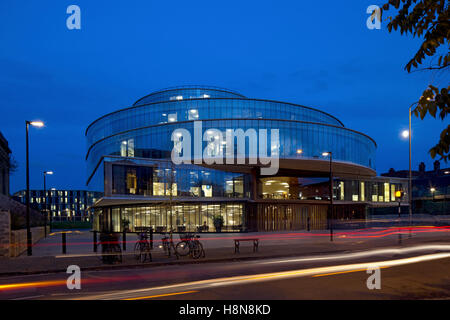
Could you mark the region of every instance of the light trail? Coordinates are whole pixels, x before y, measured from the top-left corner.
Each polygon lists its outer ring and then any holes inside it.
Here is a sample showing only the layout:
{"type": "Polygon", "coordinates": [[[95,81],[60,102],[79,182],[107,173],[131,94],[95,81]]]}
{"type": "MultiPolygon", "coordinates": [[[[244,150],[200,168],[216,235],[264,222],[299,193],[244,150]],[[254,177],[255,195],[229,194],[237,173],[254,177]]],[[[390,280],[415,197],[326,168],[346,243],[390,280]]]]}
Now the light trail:
{"type": "Polygon", "coordinates": [[[351,253],[346,253],[333,255],[321,256],[313,256],[301,258],[287,259],[281,260],[279,259],[274,261],[260,262],[263,264],[278,264],[300,262],[323,261],[346,260],[350,259],[361,258],[390,254],[398,255],[411,253],[425,251],[450,251],[450,245],[422,245],[410,247],[398,248],[394,248],[378,249],[366,251],[351,253]]]}
{"type": "MultiPolygon", "coordinates": [[[[433,233],[450,232],[450,226],[401,226],[397,227],[393,226],[392,227],[382,228],[366,228],[353,231],[336,231],[334,234],[337,239],[366,239],[381,238],[399,234],[412,233],[433,233]]],[[[261,242],[265,241],[288,240],[314,239],[317,238],[327,238],[330,236],[329,232],[320,233],[302,232],[290,232],[288,233],[276,233],[257,235],[261,242]]],[[[202,236],[199,241],[212,241],[242,239],[242,240],[256,237],[253,235],[237,235],[231,236],[210,237],[202,236]]],[[[68,241],[66,244],[67,248],[71,247],[93,245],[93,241],[84,241],[72,242],[68,241]]],[[[55,242],[53,243],[38,243],[33,245],[33,248],[44,247],[62,246],[60,242],[55,242]]],[[[71,257],[92,256],[95,254],[75,254],[71,257]]],[[[157,247],[159,243],[163,243],[161,239],[154,239],[153,244],[157,247]]],[[[124,242],[128,245],[133,245],[137,242],[134,240],[129,240],[124,242]]],[[[57,258],[61,258],[68,257],[68,255],[58,255],[57,258]]],[[[124,241],[118,241],[121,246],[124,241]]],[[[103,242],[106,243],[114,243],[112,242],[103,242]]]]}
{"type": "MultiPolygon", "coordinates": [[[[279,260],[281,259],[274,259],[267,261],[255,261],[247,262],[243,267],[248,267],[261,265],[282,264],[289,264],[307,262],[318,262],[342,260],[346,260],[360,258],[365,258],[373,256],[388,255],[398,255],[415,253],[420,252],[450,251],[450,245],[442,244],[434,244],[432,245],[421,245],[412,247],[400,248],[394,248],[378,249],[360,252],[313,256],[279,260]]],[[[164,277],[169,277],[176,276],[177,271],[167,271],[167,270],[155,272],[155,270],[148,269],[148,273],[144,274],[125,276],[107,276],[95,279],[89,278],[83,280],[83,285],[100,284],[105,283],[138,281],[154,279],[156,280],[164,277]]],[[[66,286],[66,279],[62,280],[2,284],[0,286],[0,293],[12,290],[23,290],[43,287],[66,286]]],[[[241,282],[244,278],[247,280],[264,279],[271,279],[276,275],[284,273],[276,273],[272,274],[268,274],[244,276],[224,278],[219,279],[228,279],[228,284],[241,282]]],[[[319,268],[299,270],[293,272],[296,275],[300,275],[309,270],[322,270],[319,268]]],[[[343,270],[324,272],[321,273],[343,272],[343,270]]],[[[333,266],[336,268],[341,268],[344,266],[333,266]]],[[[205,281],[217,281],[215,280],[202,280],[205,281]]],[[[376,262],[366,264],[376,264],[376,262]]],[[[160,287],[165,289],[170,287],[160,287]]],[[[323,267],[326,268],[333,268],[333,267],[323,267]]],[[[221,280],[220,283],[224,282],[221,280]]]]}
{"type": "Polygon", "coordinates": [[[124,299],[125,300],[138,300],[149,299],[163,297],[178,295],[193,293],[197,292],[199,292],[194,290],[192,291],[179,292],[164,294],[155,295],[151,296],[147,296],[134,298],[124,299]]]}
{"type": "Polygon", "coordinates": [[[437,253],[401,259],[342,265],[322,267],[270,273],[251,275],[227,277],[197,281],[182,283],[171,285],[148,288],[132,290],[125,290],[107,294],[97,295],[92,295],[84,297],[81,299],[96,300],[114,300],[136,298],[144,299],[148,296],[158,295],[172,293],[214,288],[233,285],[240,285],[253,283],[257,282],[279,280],[340,272],[359,270],[376,267],[381,268],[385,268],[435,260],[439,259],[450,258],[450,253],[437,253]]]}

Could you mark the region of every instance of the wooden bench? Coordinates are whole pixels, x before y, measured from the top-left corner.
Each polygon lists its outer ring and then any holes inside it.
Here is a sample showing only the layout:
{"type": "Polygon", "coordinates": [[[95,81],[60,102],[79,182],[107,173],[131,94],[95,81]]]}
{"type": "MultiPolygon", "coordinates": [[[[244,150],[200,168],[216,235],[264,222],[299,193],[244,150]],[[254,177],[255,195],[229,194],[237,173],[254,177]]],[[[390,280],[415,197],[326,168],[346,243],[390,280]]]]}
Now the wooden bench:
{"type": "Polygon", "coordinates": [[[259,243],[259,239],[257,238],[247,238],[245,239],[234,239],[235,245],[235,253],[240,253],[240,242],[245,241],[252,241],[253,243],[253,252],[257,252],[258,250],[259,243]]]}

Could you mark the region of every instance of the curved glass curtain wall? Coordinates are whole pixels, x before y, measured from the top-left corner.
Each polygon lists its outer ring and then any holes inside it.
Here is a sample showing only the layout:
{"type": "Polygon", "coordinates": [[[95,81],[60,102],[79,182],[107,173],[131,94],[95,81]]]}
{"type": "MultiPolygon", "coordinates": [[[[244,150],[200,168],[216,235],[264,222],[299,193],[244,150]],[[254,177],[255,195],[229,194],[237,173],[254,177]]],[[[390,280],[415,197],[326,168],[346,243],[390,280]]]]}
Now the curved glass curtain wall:
{"type": "Polygon", "coordinates": [[[140,105],[148,103],[160,102],[165,101],[176,101],[189,99],[206,98],[244,98],[246,97],[236,92],[231,91],[227,89],[211,87],[191,87],[185,88],[177,87],[175,88],[169,88],[158,91],[150,94],[136,101],[133,105],[140,105]]]}
{"type": "Polygon", "coordinates": [[[170,189],[172,184],[172,195],[177,197],[232,198],[250,198],[250,178],[249,174],[229,172],[207,168],[195,165],[187,165],[173,166],[171,161],[146,160],[144,161],[138,159],[125,161],[108,156],[107,160],[112,166],[111,194],[118,195],[157,196],[162,197],[166,197],[170,196],[170,189]]]}
{"type": "MultiPolygon", "coordinates": [[[[372,139],[360,133],[344,128],[315,123],[308,123],[293,121],[269,120],[241,120],[232,119],[228,120],[212,120],[202,121],[203,132],[210,128],[220,129],[225,136],[225,129],[235,129],[240,128],[244,130],[250,129],[268,129],[268,142],[267,151],[270,155],[270,129],[279,129],[279,137],[280,141],[279,152],[279,158],[299,158],[297,150],[302,149],[301,157],[309,158],[320,157],[323,151],[333,151],[333,160],[348,162],[368,167],[375,170],[375,158],[376,144],[372,139]]],[[[178,128],[187,129],[191,134],[191,138],[194,139],[193,130],[194,120],[189,122],[158,125],[142,129],[134,130],[109,137],[93,145],[87,154],[88,168],[88,175],[92,174],[101,157],[107,155],[128,156],[159,159],[169,159],[173,145],[171,138],[172,132],[178,128]],[[132,146],[132,154],[124,154],[124,143],[132,146]]],[[[202,151],[206,146],[208,142],[202,142],[202,151]]],[[[127,153],[130,148],[125,148],[127,153]]]]}
{"type": "Polygon", "coordinates": [[[323,123],[338,126],[343,126],[341,122],[332,116],[318,110],[312,109],[302,106],[279,102],[251,99],[202,99],[173,101],[158,103],[130,108],[115,112],[108,115],[93,122],[87,130],[87,138],[88,148],[97,141],[104,138],[124,131],[157,124],[194,120],[223,119],[227,118],[244,119],[274,119],[302,121],[323,123]]]}

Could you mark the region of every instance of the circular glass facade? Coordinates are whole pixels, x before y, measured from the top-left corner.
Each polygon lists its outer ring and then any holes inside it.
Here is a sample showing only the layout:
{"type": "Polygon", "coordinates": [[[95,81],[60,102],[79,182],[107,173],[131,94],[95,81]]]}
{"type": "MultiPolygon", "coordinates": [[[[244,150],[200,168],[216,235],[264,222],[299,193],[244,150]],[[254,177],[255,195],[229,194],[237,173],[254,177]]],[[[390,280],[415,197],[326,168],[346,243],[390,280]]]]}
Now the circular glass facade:
{"type": "MultiPolygon", "coordinates": [[[[175,129],[187,129],[193,137],[194,121],[202,121],[203,132],[214,127],[225,134],[225,129],[256,129],[279,130],[279,159],[299,158],[298,149],[302,150],[301,157],[312,158],[320,157],[323,151],[333,151],[333,160],[351,163],[375,170],[375,161],[376,143],[369,137],[361,133],[348,129],[335,117],[319,110],[299,105],[274,101],[246,98],[238,93],[225,89],[205,87],[201,88],[195,86],[162,90],[151,94],[139,100],[131,107],[108,114],[94,121],[86,130],[88,148],[86,158],[88,165],[88,175],[92,174],[102,156],[117,156],[156,159],[170,159],[173,142],[170,137],[175,129]]],[[[206,148],[207,142],[202,141],[202,149],[206,148]]]]}

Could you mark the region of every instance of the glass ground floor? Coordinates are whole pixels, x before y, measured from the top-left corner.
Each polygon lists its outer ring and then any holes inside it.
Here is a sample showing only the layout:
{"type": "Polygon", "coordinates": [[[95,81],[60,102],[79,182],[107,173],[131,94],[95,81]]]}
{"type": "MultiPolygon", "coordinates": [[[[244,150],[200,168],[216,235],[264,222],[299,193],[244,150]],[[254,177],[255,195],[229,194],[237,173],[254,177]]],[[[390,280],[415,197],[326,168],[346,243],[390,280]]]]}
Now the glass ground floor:
{"type": "Polygon", "coordinates": [[[221,217],[222,225],[220,231],[225,232],[245,231],[245,203],[229,202],[225,203],[179,203],[173,204],[163,203],[132,205],[125,205],[96,208],[94,212],[94,219],[93,224],[94,230],[103,231],[122,232],[124,229],[130,232],[135,232],[144,227],[152,227],[155,232],[167,232],[171,230],[175,232],[217,232],[214,221],[217,217],[221,217]]]}
{"type": "MultiPolygon", "coordinates": [[[[228,232],[302,230],[320,230],[327,229],[330,216],[330,208],[329,203],[296,203],[241,201],[243,202],[216,202],[212,203],[192,202],[170,204],[166,203],[161,203],[108,206],[95,208],[93,223],[94,230],[102,232],[137,232],[143,228],[151,227],[157,233],[172,231],[177,232],[228,232]],[[219,217],[223,221],[221,229],[217,230],[215,221],[219,217]]],[[[361,204],[337,204],[333,206],[333,219],[338,220],[365,219],[368,206],[361,204]]]]}

